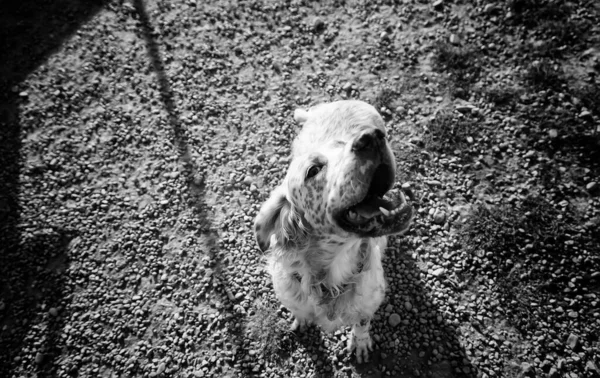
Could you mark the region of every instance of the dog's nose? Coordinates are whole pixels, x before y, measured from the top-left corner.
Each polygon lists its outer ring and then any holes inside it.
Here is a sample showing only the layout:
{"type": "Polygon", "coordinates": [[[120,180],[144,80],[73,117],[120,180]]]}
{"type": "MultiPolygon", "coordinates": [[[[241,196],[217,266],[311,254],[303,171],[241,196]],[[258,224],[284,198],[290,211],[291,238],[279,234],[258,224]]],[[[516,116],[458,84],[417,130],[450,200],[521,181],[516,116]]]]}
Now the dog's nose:
{"type": "Polygon", "coordinates": [[[376,149],[380,147],[380,142],[385,138],[385,134],[379,129],[373,129],[364,132],[353,142],[352,146],[352,150],[356,152],[376,149]]]}

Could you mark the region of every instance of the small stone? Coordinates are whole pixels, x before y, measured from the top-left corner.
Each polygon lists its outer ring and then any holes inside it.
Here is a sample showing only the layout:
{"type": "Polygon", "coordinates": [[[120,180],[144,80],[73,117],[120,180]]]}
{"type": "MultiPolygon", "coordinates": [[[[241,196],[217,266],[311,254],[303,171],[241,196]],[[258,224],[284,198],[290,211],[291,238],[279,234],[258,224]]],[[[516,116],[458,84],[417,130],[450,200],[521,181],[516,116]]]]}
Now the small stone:
{"type": "Polygon", "coordinates": [[[555,378],[559,377],[559,373],[557,369],[553,367],[549,370],[548,375],[548,377],[551,378],[555,378]]]}
{"type": "Polygon", "coordinates": [[[322,31],[325,27],[325,23],[322,19],[318,18],[315,18],[312,25],[313,31],[317,32],[322,31]]]}
{"type": "Polygon", "coordinates": [[[432,5],[435,10],[439,11],[443,10],[444,2],[443,0],[437,0],[433,2],[432,5]]]}
{"type": "Polygon", "coordinates": [[[579,114],[579,118],[580,118],[592,121],[593,119],[592,113],[586,110],[584,110],[579,114]]]}
{"type": "Polygon", "coordinates": [[[45,357],[43,353],[39,352],[38,352],[35,357],[35,363],[39,365],[40,364],[43,362],[44,358],[45,357]]]}
{"type": "Polygon", "coordinates": [[[342,89],[345,91],[349,91],[352,87],[352,83],[351,82],[347,82],[343,85],[342,89]]]}
{"type": "Polygon", "coordinates": [[[443,210],[437,209],[434,211],[433,218],[433,222],[436,224],[441,225],[445,223],[446,219],[446,214],[443,210]]]}
{"type": "Polygon", "coordinates": [[[567,340],[567,345],[573,350],[574,350],[578,347],[579,343],[579,336],[578,336],[574,334],[570,334],[567,340]]]}
{"type": "Polygon", "coordinates": [[[553,139],[557,137],[558,135],[558,133],[556,129],[551,129],[547,131],[549,132],[548,133],[549,137],[553,139]]]}
{"type": "Polygon", "coordinates": [[[468,135],[466,139],[469,144],[473,144],[474,142],[474,141],[473,137],[469,136],[468,135]]]}
{"type": "Polygon", "coordinates": [[[460,104],[455,107],[455,109],[459,112],[463,114],[470,114],[475,107],[473,105],[469,104],[460,104]]]}
{"type": "Polygon", "coordinates": [[[409,182],[405,182],[407,183],[403,183],[401,187],[403,192],[408,196],[411,201],[414,201],[416,197],[412,189],[412,184],[409,182]]]}
{"type": "Polygon", "coordinates": [[[58,311],[57,308],[53,307],[49,309],[49,314],[54,317],[58,315],[58,311]]]}
{"type": "Polygon", "coordinates": [[[441,186],[441,182],[437,180],[429,180],[425,182],[426,184],[430,186],[437,187],[441,186]]]}
{"type": "Polygon", "coordinates": [[[411,303],[412,302],[406,301],[404,304],[404,306],[407,311],[411,311],[413,307],[411,303]]]}
{"type": "Polygon", "coordinates": [[[434,276],[437,277],[441,276],[445,273],[445,269],[443,268],[439,268],[434,270],[430,273],[434,276]]]}
{"type": "Polygon", "coordinates": [[[600,374],[600,370],[596,364],[591,360],[587,361],[587,362],[585,366],[585,370],[589,372],[594,373],[594,376],[599,376],[600,374]]]}
{"type": "Polygon", "coordinates": [[[491,3],[487,3],[483,10],[483,12],[486,14],[490,14],[494,12],[497,8],[495,4],[491,3]]]}
{"type": "Polygon", "coordinates": [[[535,369],[533,365],[529,363],[525,362],[521,364],[521,370],[523,375],[526,376],[534,375],[535,371],[535,369]]]}
{"type": "Polygon", "coordinates": [[[394,314],[391,314],[388,320],[389,324],[393,327],[396,327],[399,323],[400,325],[401,320],[400,316],[396,313],[392,313],[394,314]]]}
{"type": "Polygon", "coordinates": [[[458,36],[455,34],[451,34],[449,39],[450,43],[454,45],[458,45],[460,44],[460,40],[458,36]]]}
{"type": "Polygon", "coordinates": [[[590,193],[594,193],[599,190],[599,186],[597,182],[591,182],[586,185],[586,190],[590,193]]]}
{"type": "Polygon", "coordinates": [[[578,313],[575,311],[570,311],[568,314],[568,316],[572,318],[576,318],[578,317],[578,313]]]}

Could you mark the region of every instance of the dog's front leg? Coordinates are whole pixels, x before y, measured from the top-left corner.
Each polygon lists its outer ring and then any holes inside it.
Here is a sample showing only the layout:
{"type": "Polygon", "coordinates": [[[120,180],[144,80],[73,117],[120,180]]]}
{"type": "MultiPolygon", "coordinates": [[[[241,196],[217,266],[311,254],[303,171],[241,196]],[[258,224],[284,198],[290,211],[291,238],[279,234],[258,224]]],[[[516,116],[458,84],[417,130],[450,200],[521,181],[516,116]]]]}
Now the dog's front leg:
{"type": "Polygon", "coordinates": [[[369,351],[371,351],[373,347],[371,338],[369,333],[370,325],[370,319],[362,319],[359,324],[354,324],[352,328],[350,337],[348,345],[348,351],[352,352],[355,348],[356,350],[357,363],[368,362],[369,356],[369,351]]]}
{"type": "Polygon", "coordinates": [[[299,319],[296,315],[292,318],[294,319],[293,323],[290,328],[291,333],[292,332],[303,332],[306,330],[307,326],[307,321],[302,319],[299,319]]]}

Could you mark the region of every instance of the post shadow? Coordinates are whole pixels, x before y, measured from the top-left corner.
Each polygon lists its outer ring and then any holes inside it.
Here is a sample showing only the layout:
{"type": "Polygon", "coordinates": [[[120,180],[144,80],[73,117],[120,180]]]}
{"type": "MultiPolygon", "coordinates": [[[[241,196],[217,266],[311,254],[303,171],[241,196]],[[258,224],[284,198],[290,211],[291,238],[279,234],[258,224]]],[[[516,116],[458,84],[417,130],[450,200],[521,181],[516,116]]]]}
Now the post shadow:
{"type": "MultiPolygon", "coordinates": [[[[175,98],[165,66],[145,4],[143,0],[134,0],[133,5],[139,19],[142,35],[146,44],[147,53],[158,83],[161,101],[167,113],[167,120],[172,132],[172,141],[181,164],[191,202],[189,205],[193,207],[203,227],[200,231],[204,243],[206,256],[209,260],[206,267],[212,270],[211,280],[213,284],[207,286],[223,305],[222,310],[228,318],[236,320],[232,322],[235,326],[229,328],[232,333],[238,334],[242,332],[240,319],[242,315],[234,310],[235,299],[229,289],[232,285],[222,271],[222,254],[220,253],[219,236],[212,221],[212,215],[205,200],[207,189],[204,180],[205,172],[200,164],[192,158],[186,127],[182,122],[180,112],[177,108],[175,98]]],[[[227,341],[236,346],[237,354],[247,354],[246,346],[242,342],[243,337],[231,337],[227,341]]]]}

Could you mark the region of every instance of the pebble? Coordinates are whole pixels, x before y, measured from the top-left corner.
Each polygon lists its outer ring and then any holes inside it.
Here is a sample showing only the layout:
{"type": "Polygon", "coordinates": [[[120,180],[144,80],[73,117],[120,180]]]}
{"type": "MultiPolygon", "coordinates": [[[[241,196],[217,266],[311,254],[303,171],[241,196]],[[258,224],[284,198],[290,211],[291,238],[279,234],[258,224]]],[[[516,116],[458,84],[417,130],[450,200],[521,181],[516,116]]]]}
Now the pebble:
{"type": "Polygon", "coordinates": [[[527,362],[525,362],[521,364],[521,370],[523,375],[527,376],[531,375],[535,373],[535,369],[533,365],[527,362]]]}
{"type": "Polygon", "coordinates": [[[491,3],[487,3],[489,4],[486,4],[483,10],[484,13],[486,14],[490,14],[494,12],[497,8],[495,4],[491,3]]]}
{"type": "Polygon", "coordinates": [[[584,110],[579,114],[579,118],[585,119],[590,121],[594,120],[593,119],[592,113],[586,110],[584,110]]]}
{"type": "Polygon", "coordinates": [[[443,210],[437,209],[434,211],[433,218],[433,222],[436,224],[441,225],[445,223],[446,219],[446,214],[443,210]]]}
{"type": "Polygon", "coordinates": [[[599,188],[599,186],[597,182],[589,182],[586,186],[586,190],[590,193],[595,193],[599,188]]]}
{"type": "Polygon", "coordinates": [[[431,270],[431,275],[435,276],[436,277],[442,276],[445,272],[445,269],[443,268],[438,268],[432,271],[431,270]]]}
{"type": "Polygon", "coordinates": [[[444,10],[443,9],[444,5],[444,0],[435,0],[432,4],[433,8],[438,11],[444,10]]]}
{"type": "Polygon", "coordinates": [[[390,315],[388,321],[391,326],[394,327],[401,323],[401,316],[396,313],[394,313],[390,315]]]}
{"type": "Polygon", "coordinates": [[[317,17],[313,21],[313,26],[312,24],[313,31],[317,31],[316,32],[323,30],[325,27],[325,23],[322,19],[317,17]]]}
{"type": "Polygon", "coordinates": [[[43,362],[45,357],[43,353],[39,352],[38,352],[35,357],[35,363],[39,365],[40,364],[43,362]]]}
{"type": "Polygon", "coordinates": [[[592,360],[588,360],[585,367],[586,371],[587,371],[595,375],[596,376],[600,376],[600,370],[596,364],[592,360]]]}
{"type": "Polygon", "coordinates": [[[412,302],[406,301],[404,304],[404,306],[407,311],[411,311],[413,307],[411,303],[412,302]]]}
{"type": "Polygon", "coordinates": [[[571,333],[568,337],[567,341],[567,345],[573,350],[577,349],[577,348],[579,345],[579,336],[571,333]]]}
{"type": "Polygon", "coordinates": [[[451,44],[455,45],[459,45],[460,43],[460,38],[455,34],[451,34],[449,40],[451,44]]]}
{"type": "Polygon", "coordinates": [[[459,112],[463,114],[470,114],[475,107],[473,105],[469,104],[460,104],[455,107],[455,109],[459,112]]]}
{"type": "Polygon", "coordinates": [[[58,315],[58,311],[57,308],[53,307],[49,309],[49,314],[54,317],[58,315]]]}

